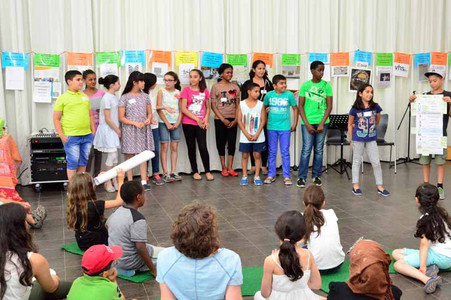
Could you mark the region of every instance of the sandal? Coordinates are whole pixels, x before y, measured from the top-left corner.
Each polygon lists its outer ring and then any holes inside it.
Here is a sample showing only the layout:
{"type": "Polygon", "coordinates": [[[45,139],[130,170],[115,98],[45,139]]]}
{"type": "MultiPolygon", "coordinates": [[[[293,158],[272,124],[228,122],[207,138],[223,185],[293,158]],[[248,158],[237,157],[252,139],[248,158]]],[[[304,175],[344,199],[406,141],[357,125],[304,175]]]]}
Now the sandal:
{"type": "Polygon", "coordinates": [[[222,170],[221,175],[224,177],[228,177],[229,176],[229,172],[226,170],[222,170]]]}
{"type": "Polygon", "coordinates": [[[208,181],[213,181],[214,180],[214,176],[210,173],[206,173],[207,182],[208,181]]]}
{"type": "Polygon", "coordinates": [[[230,170],[229,173],[230,176],[234,176],[235,177],[239,175],[238,173],[233,170],[230,170]]]}
{"type": "Polygon", "coordinates": [[[32,212],[32,217],[35,222],[35,224],[30,224],[31,227],[37,229],[38,229],[42,228],[44,221],[45,220],[47,216],[47,212],[45,208],[41,205],[37,205],[39,206],[34,210],[32,212]]]}
{"type": "Polygon", "coordinates": [[[107,192],[112,193],[116,192],[116,190],[112,185],[111,181],[109,179],[106,183],[105,181],[104,187],[107,192]]]}
{"type": "Polygon", "coordinates": [[[197,181],[203,180],[202,179],[202,178],[199,173],[194,173],[196,174],[193,174],[192,178],[197,181]]]}
{"type": "Polygon", "coordinates": [[[275,180],[275,178],[273,177],[267,177],[264,181],[265,184],[270,184],[274,182],[275,180]]]}

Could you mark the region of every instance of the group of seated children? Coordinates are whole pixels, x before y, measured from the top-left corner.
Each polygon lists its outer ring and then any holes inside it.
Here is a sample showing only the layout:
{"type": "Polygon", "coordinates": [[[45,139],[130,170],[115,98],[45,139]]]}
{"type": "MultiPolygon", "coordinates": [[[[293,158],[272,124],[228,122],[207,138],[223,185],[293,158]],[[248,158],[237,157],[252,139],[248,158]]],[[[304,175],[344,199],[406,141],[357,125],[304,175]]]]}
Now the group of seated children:
{"type": "MultiPolygon", "coordinates": [[[[138,210],[145,202],[144,190],[140,182],[134,181],[123,183],[124,171],[118,170],[118,182],[121,187],[116,200],[108,201],[96,200],[91,177],[87,174],[76,174],[70,181],[68,193],[68,225],[74,229],[77,242],[80,248],[87,249],[82,260],[84,275],[72,283],[60,281],[43,256],[37,253],[31,235],[27,229],[26,212],[23,206],[11,203],[0,206],[0,251],[6,254],[4,260],[0,260],[0,296],[4,299],[69,299],[126,299],[117,285],[116,277],[119,273],[131,277],[137,271],[150,270],[160,285],[161,299],[242,299],[241,288],[243,279],[240,256],[233,251],[221,247],[218,234],[218,221],[215,209],[207,204],[195,202],[182,208],[173,225],[171,236],[174,247],[160,248],[147,244],[147,226],[145,218],[138,210]],[[119,207],[104,223],[105,208],[119,207]],[[153,261],[158,255],[158,264],[153,261]]],[[[325,195],[320,187],[313,185],[306,189],[303,197],[304,213],[297,211],[287,211],[280,215],[275,224],[275,231],[280,241],[280,248],[267,257],[264,262],[261,290],[255,294],[255,299],[326,299],[311,291],[321,288],[321,275],[337,272],[343,264],[345,257],[340,241],[337,219],[333,209],[325,209],[325,195]]],[[[446,211],[438,205],[439,192],[436,186],[425,183],[418,187],[414,198],[422,215],[418,221],[415,236],[421,239],[419,250],[399,249],[393,251],[396,272],[423,281],[425,293],[433,293],[442,280],[438,273],[440,269],[451,268],[451,221],[446,211]]],[[[330,292],[327,299],[400,299],[402,291],[393,284],[388,272],[391,258],[378,243],[367,240],[359,240],[350,252],[350,276],[348,282],[330,282],[330,292]]]]}

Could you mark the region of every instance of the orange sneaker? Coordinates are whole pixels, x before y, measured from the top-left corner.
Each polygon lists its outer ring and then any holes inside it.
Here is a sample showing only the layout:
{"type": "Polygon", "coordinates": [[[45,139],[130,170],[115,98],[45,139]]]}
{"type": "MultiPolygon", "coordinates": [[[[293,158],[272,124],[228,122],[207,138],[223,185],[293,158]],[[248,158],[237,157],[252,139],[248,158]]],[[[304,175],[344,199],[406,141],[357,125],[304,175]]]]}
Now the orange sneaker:
{"type": "Polygon", "coordinates": [[[221,174],[224,178],[225,177],[229,176],[229,172],[226,170],[222,170],[221,174]]]}
{"type": "Polygon", "coordinates": [[[238,173],[233,170],[230,170],[228,171],[230,176],[234,176],[235,177],[239,175],[238,173]]]}

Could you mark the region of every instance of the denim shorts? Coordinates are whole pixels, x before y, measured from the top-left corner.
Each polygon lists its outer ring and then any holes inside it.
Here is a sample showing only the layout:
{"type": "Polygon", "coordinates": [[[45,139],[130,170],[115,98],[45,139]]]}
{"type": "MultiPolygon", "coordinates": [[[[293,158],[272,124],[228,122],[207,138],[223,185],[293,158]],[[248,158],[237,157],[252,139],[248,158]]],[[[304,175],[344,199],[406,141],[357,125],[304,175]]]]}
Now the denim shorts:
{"type": "Polygon", "coordinates": [[[63,145],[66,153],[67,169],[76,170],[80,166],[86,166],[88,161],[89,155],[93,142],[94,137],[92,133],[84,136],[68,136],[67,142],[63,145]]]}
{"type": "Polygon", "coordinates": [[[266,143],[264,142],[260,143],[240,143],[239,146],[239,150],[240,152],[249,153],[258,152],[262,152],[266,150],[266,143]]]}
{"type": "MultiPolygon", "coordinates": [[[[433,264],[437,265],[439,269],[447,269],[451,267],[451,258],[444,255],[438,253],[432,249],[428,247],[428,252],[426,265],[428,266],[433,264]]],[[[420,251],[417,249],[412,249],[404,248],[404,261],[408,264],[416,268],[420,267],[420,251]]]]}
{"type": "Polygon", "coordinates": [[[168,143],[170,139],[171,142],[179,142],[180,140],[180,126],[175,129],[176,130],[168,130],[168,129],[165,124],[160,122],[158,127],[160,139],[160,143],[168,143]]]}

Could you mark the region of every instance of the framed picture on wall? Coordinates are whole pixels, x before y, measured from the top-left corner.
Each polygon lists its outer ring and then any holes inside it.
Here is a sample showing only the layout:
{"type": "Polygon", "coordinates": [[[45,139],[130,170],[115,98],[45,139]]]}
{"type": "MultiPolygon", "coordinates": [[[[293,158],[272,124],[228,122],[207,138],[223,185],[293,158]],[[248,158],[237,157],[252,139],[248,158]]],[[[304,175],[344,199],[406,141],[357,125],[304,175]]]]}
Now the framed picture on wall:
{"type": "Polygon", "coordinates": [[[362,84],[370,84],[371,82],[371,75],[372,71],[370,69],[356,68],[351,68],[349,84],[349,91],[353,92],[357,91],[362,84]]]}

